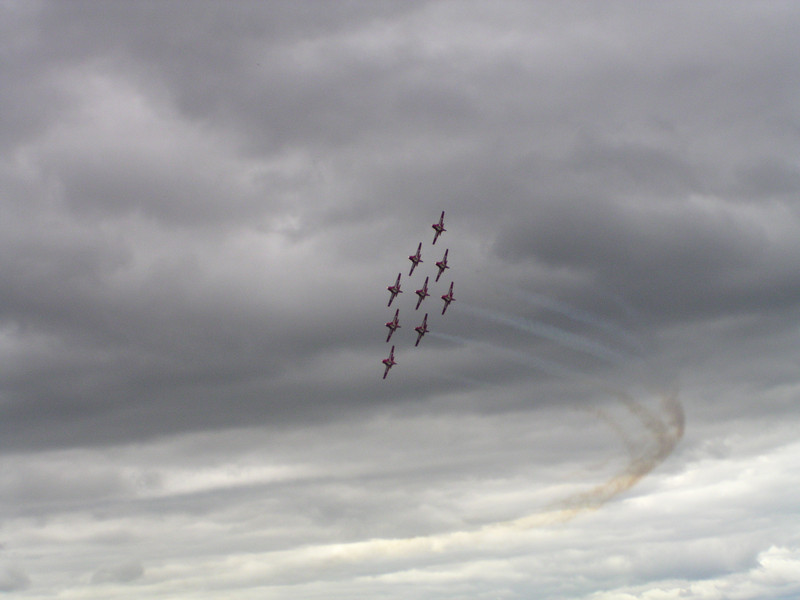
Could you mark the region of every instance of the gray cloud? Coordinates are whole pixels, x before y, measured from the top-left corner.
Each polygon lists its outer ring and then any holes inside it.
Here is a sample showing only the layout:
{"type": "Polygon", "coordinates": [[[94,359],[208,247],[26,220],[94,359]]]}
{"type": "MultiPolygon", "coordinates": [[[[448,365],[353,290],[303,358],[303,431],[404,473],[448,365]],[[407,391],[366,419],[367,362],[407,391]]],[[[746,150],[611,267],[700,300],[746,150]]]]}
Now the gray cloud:
{"type": "Polygon", "coordinates": [[[31,582],[28,576],[24,571],[17,567],[11,566],[4,566],[0,571],[0,591],[7,592],[12,592],[25,590],[29,587],[31,582]]]}
{"type": "Polygon", "coordinates": [[[182,593],[200,597],[211,582],[223,596],[402,598],[411,586],[417,597],[611,598],[658,593],[713,599],[716,590],[751,590],[740,597],[780,598],[797,590],[784,574],[796,566],[798,544],[784,490],[795,487],[798,306],[798,9],[793,3],[556,4],[544,2],[276,2],[113,3],[100,10],[88,2],[5,3],[0,10],[0,418],[0,512],[4,525],[0,587],[46,596],[83,593],[90,583],[117,597],[182,593]],[[396,367],[381,381],[388,285],[403,271],[396,367]],[[452,267],[418,312],[413,293],[447,247],[452,267]],[[448,231],[433,247],[430,223],[446,209],[448,231]],[[415,349],[413,326],[429,311],[431,333],[415,349]],[[422,241],[424,262],[411,278],[406,258],[422,241]],[[457,300],[443,317],[440,297],[452,280],[457,300]]]}
{"type": "Polygon", "coordinates": [[[784,224],[778,222],[785,213],[782,209],[739,209],[727,206],[713,198],[700,198],[679,204],[647,206],[590,199],[556,200],[544,204],[543,210],[526,224],[516,223],[500,234],[495,249],[501,257],[517,261],[527,259],[537,260],[553,267],[583,270],[657,314],[668,315],[674,311],[684,318],[691,314],[789,308],[800,284],[791,265],[799,250],[794,238],[783,235],[784,224]]]}
{"type": "Polygon", "coordinates": [[[115,583],[127,583],[141,578],[144,574],[144,569],[140,562],[135,561],[122,563],[111,567],[106,567],[95,572],[92,576],[91,580],[93,584],[115,583]]]}

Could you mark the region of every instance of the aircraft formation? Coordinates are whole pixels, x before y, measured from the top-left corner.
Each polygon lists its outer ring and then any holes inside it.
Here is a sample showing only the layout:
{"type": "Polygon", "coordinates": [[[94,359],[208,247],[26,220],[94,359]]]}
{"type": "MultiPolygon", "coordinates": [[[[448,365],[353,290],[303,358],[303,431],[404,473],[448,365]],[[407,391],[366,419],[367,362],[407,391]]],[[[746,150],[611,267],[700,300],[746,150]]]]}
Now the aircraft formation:
{"type": "MultiPolygon", "coordinates": [[[[397,275],[395,283],[387,287],[390,297],[387,306],[391,307],[395,299],[402,293],[401,284],[402,272],[397,275]]],[[[428,288],[430,275],[427,275],[421,288],[416,290],[417,299],[414,311],[418,310],[425,299],[431,295],[428,288]]],[[[418,266],[424,262],[422,258],[422,242],[420,242],[415,253],[408,257],[412,264],[408,276],[411,277],[418,266]]],[[[397,329],[401,328],[399,321],[400,308],[397,308],[392,319],[384,325],[390,330],[385,342],[388,343],[397,329]]],[[[449,249],[445,249],[444,255],[440,261],[434,263],[438,271],[434,282],[438,282],[442,274],[449,268],[448,261],[449,249]]],[[[383,378],[384,380],[392,366],[398,364],[395,360],[395,345],[391,345],[389,356],[381,361],[385,368],[383,378]]],[[[415,344],[416,348],[428,330],[428,313],[425,314],[420,325],[413,329],[418,334],[415,344]]],[[[435,230],[432,245],[435,245],[440,235],[446,231],[444,224],[444,211],[442,211],[439,221],[430,226],[435,230]]],[[[444,315],[448,307],[455,299],[453,292],[453,284],[451,280],[448,292],[440,297],[444,303],[441,315],[444,315]]]]}

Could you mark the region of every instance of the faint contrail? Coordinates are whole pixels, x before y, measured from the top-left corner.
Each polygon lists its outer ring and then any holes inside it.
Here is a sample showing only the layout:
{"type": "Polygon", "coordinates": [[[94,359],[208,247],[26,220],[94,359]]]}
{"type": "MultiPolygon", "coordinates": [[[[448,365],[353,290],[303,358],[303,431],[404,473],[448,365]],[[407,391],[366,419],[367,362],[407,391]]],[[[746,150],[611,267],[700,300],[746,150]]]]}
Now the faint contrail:
{"type": "Polygon", "coordinates": [[[618,363],[626,360],[625,356],[599,343],[576,334],[564,331],[556,327],[546,324],[492,310],[474,307],[462,303],[455,307],[457,311],[463,312],[509,326],[519,331],[523,331],[536,336],[545,338],[570,348],[613,363],[618,363]]]}
{"type": "Polygon", "coordinates": [[[570,371],[557,363],[543,359],[489,342],[465,338],[433,331],[427,335],[455,343],[466,344],[486,348],[505,355],[521,363],[532,366],[541,371],[557,377],[567,378],[575,375],[575,372],[570,371]]]}
{"type": "Polygon", "coordinates": [[[599,329],[621,340],[631,348],[641,352],[645,351],[645,346],[639,338],[628,331],[608,320],[568,304],[562,301],[558,301],[539,294],[512,289],[503,290],[513,296],[551,311],[565,316],[574,321],[599,329]]]}

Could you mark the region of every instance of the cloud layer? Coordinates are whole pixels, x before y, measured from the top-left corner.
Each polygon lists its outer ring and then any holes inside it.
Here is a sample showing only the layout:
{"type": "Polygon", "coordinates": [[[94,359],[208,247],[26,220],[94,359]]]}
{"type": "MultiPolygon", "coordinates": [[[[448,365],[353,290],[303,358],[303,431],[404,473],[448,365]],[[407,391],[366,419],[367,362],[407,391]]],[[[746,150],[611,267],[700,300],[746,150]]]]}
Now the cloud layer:
{"type": "Polygon", "coordinates": [[[794,598],[800,542],[790,490],[798,485],[796,431],[800,329],[800,166],[799,11],[794,3],[575,3],[410,1],[406,2],[135,3],[9,2],[0,6],[0,386],[0,590],[37,597],[270,598],[493,598],[767,598],[794,598]],[[403,271],[396,367],[381,381],[389,284],[403,271]],[[417,312],[414,293],[447,247],[451,266],[417,312]],[[444,209],[447,231],[433,247],[431,224],[444,209]],[[426,311],[431,331],[416,349],[414,328],[426,311]],[[421,241],[424,261],[410,278],[407,258],[421,241]],[[453,280],[457,302],[441,316],[441,296],[453,280]]]}

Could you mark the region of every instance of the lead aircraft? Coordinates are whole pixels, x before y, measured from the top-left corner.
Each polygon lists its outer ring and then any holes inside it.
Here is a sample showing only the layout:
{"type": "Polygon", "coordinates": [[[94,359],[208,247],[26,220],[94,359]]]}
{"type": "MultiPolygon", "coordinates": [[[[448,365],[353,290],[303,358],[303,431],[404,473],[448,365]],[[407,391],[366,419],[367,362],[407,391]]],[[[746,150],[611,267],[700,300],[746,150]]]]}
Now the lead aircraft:
{"type": "Polygon", "coordinates": [[[385,366],[385,371],[383,377],[384,380],[392,366],[397,364],[394,359],[394,351],[395,347],[394,344],[391,348],[389,356],[381,361],[385,366]]]}
{"type": "Polygon", "coordinates": [[[419,296],[415,310],[417,310],[422,302],[426,297],[430,295],[428,292],[428,285],[429,277],[426,277],[423,287],[415,292],[419,296]]]}
{"type": "Polygon", "coordinates": [[[419,346],[418,345],[421,339],[429,330],[427,324],[428,313],[426,313],[422,322],[420,326],[414,328],[418,335],[418,337],[416,341],[415,346],[419,346]]]}
{"type": "Polygon", "coordinates": [[[388,343],[395,330],[401,327],[399,324],[399,309],[396,310],[394,317],[391,321],[386,323],[386,325],[390,330],[386,340],[388,343]]]}
{"type": "Polygon", "coordinates": [[[419,263],[424,262],[421,258],[421,242],[420,242],[417,249],[416,254],[412,255],[408,257],[412,264],[411,271],[410,269],[409,276],[411,276],[414,270],[418,265],[419,263]]]}
{"type": "Polygon", "coordinates": [[[432,228],[434,228],[435,232],[433,242],[434,246],[438,238],[446,229],[444,227],[444,216],[445,212],[442,211],[439,222],[432,224],[432,228]]]}
{"type": "Polygon", "coordinates": [[[448,293],[442,296],[441,297],[444,302],[444,307],[442,311],[442,315],[444,315],[450,303],[455,300],[453,293],[453,282],[451,282],[448,293]]]}
{"type": "Polygon", "coordinates": [[[401,273],[399,273],[395,284],[386,288],[390,292],[391,296],[387,306],[391,306],[392,303],[397,295],[402,292],[400,285],[401,273]]]}
{"type": "Polygon", "coordinates": [[[439,270],[435,280],[437,282],[442,274],[446,269],[450,268],[447,263],[447,260],[449,249],[446,249],[445,253],[442,260],[435,263],[436,266],[439,270]]]}

